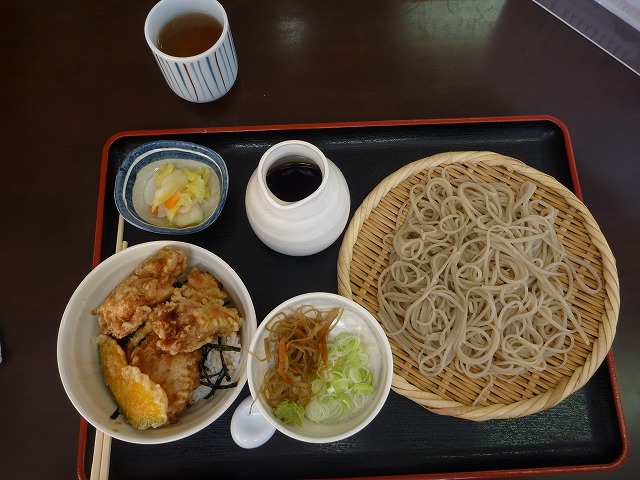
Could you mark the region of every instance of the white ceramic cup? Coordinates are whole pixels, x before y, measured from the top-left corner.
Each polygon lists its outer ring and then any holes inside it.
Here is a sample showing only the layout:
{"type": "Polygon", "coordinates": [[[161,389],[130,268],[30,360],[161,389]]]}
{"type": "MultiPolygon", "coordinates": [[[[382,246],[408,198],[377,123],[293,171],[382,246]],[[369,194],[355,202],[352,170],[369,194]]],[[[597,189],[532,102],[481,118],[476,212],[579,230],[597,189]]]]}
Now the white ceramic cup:
{"type": "Polygon", "coordinates": [[[146,40],[169,86],[181,98],[196,103],[210,102],[219,99],[229,91],[235,82],[238,70],[238,62],[226,12],[220,3],[214,0],[162,0],[152,8],[147,17],[144,29],[146,40]],[[176,57],[163,53],[157,46],[159,34],[163,26],[173,18],[189,12],[200,12],[209,14],[218,20],[223,26],[222,34],[215,44],[203,53],[189,57],[176,57]]]}

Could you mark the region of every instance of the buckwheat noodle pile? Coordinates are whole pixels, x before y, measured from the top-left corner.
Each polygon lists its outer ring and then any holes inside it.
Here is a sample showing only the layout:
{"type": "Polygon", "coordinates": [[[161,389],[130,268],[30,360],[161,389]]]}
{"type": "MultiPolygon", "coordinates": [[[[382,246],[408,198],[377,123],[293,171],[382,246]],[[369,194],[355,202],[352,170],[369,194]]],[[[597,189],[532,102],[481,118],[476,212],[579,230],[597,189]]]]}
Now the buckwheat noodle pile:
{"type": "Polygon", "coordinates": [[[417,363],[424,375],[440,375],[451,363],[461,373],[471,378],[487,378],[487,383],[475,402],[492,386],[495,378],[510,380],[525,372],[540,371],[550,367],[547,358],[558,355],[566,361],[578,334],[587,345],[589,341],[582,328],[580,314],[568,304],[576,287],[594,295],[602,288],[602,281],[593,267],[566,251],[553,227],[558,211],[543,200],[533,197],[537,187],[529,181],[516,188],[505,184],[482,182],[465,173],[450,166],[432,169],[426,182],[414,186],[403,209],[407,214],[404,222],[387,241],[391,250],[389,266],[380,275],[378,286],[379,316],[386,330],[417,363]],[[595,288],[588,287],[576,270],[582,264],[596,279],[595,288]]]}

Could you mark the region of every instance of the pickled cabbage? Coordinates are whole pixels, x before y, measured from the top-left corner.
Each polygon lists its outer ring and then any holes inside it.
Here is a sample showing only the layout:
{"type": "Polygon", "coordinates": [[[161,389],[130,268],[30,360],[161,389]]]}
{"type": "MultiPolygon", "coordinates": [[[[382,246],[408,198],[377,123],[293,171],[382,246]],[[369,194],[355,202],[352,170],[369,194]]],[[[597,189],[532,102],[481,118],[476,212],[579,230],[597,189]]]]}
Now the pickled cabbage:
{"type": "Polygon", "coordinates": [[[167,163],[161,166],[145,187],[144,198],[151,213],[160,218],[166,218],[170,224],[181,228],[201,223],[205,219],[201,204],[210,197],[209,179],[212,171],[207,167],[199,167],[194,169],[178,168],[172,163],[167,163]]]}

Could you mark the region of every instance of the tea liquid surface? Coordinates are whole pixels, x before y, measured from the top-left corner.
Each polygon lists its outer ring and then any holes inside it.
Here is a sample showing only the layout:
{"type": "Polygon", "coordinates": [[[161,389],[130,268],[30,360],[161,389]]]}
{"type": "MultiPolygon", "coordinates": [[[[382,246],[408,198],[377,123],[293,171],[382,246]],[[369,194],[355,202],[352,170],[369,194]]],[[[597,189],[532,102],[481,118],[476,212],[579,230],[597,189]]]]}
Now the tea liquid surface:
{"type": "Polygon", "coordinates": [[[166,54],[176,57],[190,57],[204,52],[214,45],[221,35],[223,28],[222,24],[215,18],[207,14],[200,12],[190,12],[174,18],[165,24],[161,29],[158,38],[158,48],[166,54]]]}

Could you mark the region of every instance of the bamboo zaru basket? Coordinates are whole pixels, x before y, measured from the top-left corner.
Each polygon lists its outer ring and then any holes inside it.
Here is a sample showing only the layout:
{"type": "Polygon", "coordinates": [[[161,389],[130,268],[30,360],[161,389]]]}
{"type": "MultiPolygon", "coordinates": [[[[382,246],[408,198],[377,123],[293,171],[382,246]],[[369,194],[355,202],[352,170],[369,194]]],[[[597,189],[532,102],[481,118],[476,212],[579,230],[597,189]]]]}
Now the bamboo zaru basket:
{"type": "MultiPolygon", "coordinates": [[[[605,359],[614,339],[620,303],[619,284],[615,260],[606,240],[593,217],[583,203],[569,190],[552,177],[528,166],[521,161],[491,152],[447,152],[419,160],[407,165],[386,178],[369,194],[355,213],[345,233],[338,260],[338,288],[341,295],[356,301],[378,318],[378,278],[389,262],[389,247],[385,248],[385,237],[394,232],[397,224],[402,224],[403,206],[413,185],[426,181],[428,170],[434,167],[456,164],[482,182],[502,182],[516,187],[525,181],[533,182],[537,187],[534,198],[541,198],[559,211],[554,228],[567,251],[589,263],[601,277],[604,286],[596,296],[579,289],[569,300],[570,307],[581,314],[583,328],[589,339],[588,345],[576,335],[574,345],[567,358],[547,358],[552,367],[541,371],[524,373],[509,381],[498,379],[479,397],[487,383],[486,379],[474,379],[460,373],[450,364],[440,375],[428,376],[420,373],[416,361],[389,335],[394,358],[393,390],[435,413],[477,421],[519,417],[543,411],[557,404],[584,385],[605,359]]],[[[591,275],[586,268],[577,267],[578,274],[588,281],[591,275]]]]}

